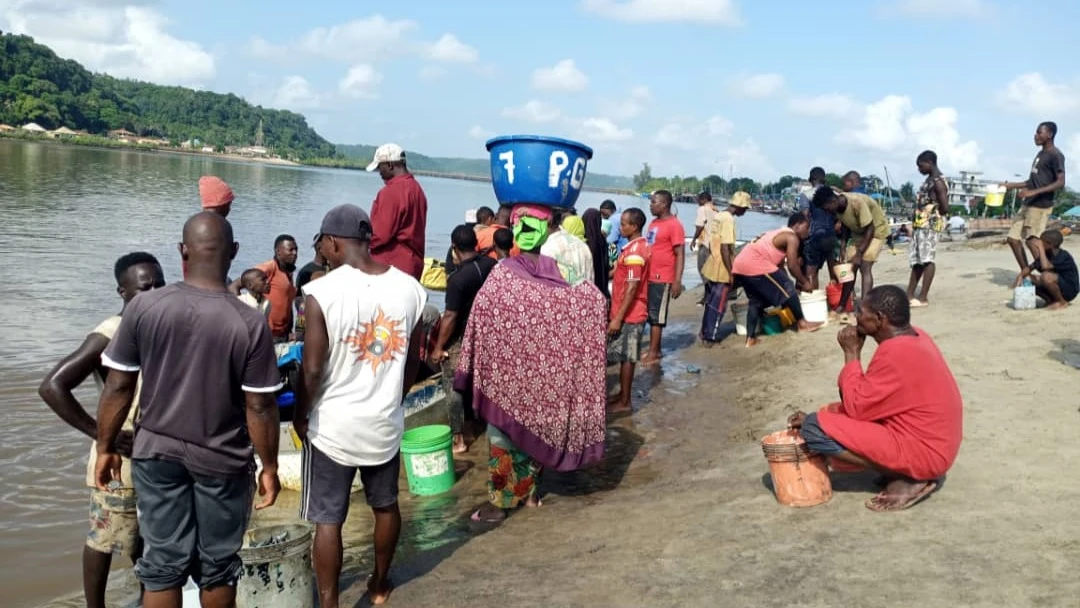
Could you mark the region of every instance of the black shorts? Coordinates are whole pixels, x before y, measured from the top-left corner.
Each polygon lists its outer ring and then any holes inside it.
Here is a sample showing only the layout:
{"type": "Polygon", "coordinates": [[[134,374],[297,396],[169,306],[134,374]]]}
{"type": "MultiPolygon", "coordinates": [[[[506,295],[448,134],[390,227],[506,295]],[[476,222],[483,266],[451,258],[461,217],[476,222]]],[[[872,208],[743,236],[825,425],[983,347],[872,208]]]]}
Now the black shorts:
{"type": "Polygon", "coordinates": [[[316,524],[341,525],[348,515],[352,485],[358,469],[360,474],[367,503],[374,509],[389,508],[398,502],[398,482],[400,466],[400,452],[384,464],[358,467],[343,465],[333,460],[305,440],[302,450],[302,492],[300,518],[316,524]]]}
{"type": "Polygon", "coordinates": [[[834,257],[837,241],[836,237],[832,235],[825,234],[821,235],[812,235],[809,239],[804,242],[804,264],[809,267],[822,268],[828,260],[834,257]]]}
{"type": "Polygon", "coordinates": [[[647,290],[647,297],[648,319],[650,325],[657,327],[665,327],[667,323],[671,293],[671,283],[655,283],[649,282],[647,290]]]}
{"type": "Polygon", "coordinates": [[[229,477],[212,477],[192,473],[181,463],[158,459],[134,459],[132,463],[132,475],[137,494],[137,507],[140,532],[146,548],[136,565],[136,575],[148,591],[162,591],[184,587],[189,573],[201,589],[236,584],[242,570],[242,563],[238,553],[242,546],[252,506],[254,481],[250,472],[229,477]]]}

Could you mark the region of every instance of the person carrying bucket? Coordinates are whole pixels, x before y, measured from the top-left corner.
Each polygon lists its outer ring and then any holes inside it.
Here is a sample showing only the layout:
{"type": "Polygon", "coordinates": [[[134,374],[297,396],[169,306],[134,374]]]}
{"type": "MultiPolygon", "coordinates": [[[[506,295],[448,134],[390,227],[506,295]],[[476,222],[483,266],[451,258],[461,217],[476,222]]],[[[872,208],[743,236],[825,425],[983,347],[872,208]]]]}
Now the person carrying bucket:
{"type": "Polygon", "coordinates": [[[916,204],[912,222],[913,234],[909,255],[911,269],[907,293],[912,308],[929,306],[928,295],[934,279],[936,267],[936,248],[939,236],[944,227],[944,219],[948,214],[948,186],[937,165],[937,154],[927,149],[917,157],[917,169],[927,177],[916,196],[916,204]],[[921,280],[922,287],[916,299],[916,290],[921,280]]]}
{"type": "Polygon", "coordinates": [[[293,426],[303,445],[301,517],[315,525],[314,562],[321,607],[337,608],[342,545],[341,529],[348,512],[353,479],[359,470],[368,504],[374,512],[375,568],[368,582],[369,599],[374,606],[386,602],[392,589],[388,575],[401,527],[398,499],[399,454],[404,430],[404,412],[401,405],[406,388],[413,384],[419,368],[423,326],[420,320],[428,295],[415,278],[388,264],[376,261],[371,255],[372,221],[366,212],[353,204],[332,208],[323,219],[318,237],[320,250],[332,270],[306,287],[303,368],[293,426]]]}
{"type": "Polygon", "coordinates": [[[838,380],[841,401],[822,408],[816,413],[795,412],[788,424],[799,431],[810,452],[829,457],[834,471],[855,471],[869,468],[881,472],[888,482],[884,490],[866,501],[866,507],[874,511],[893,511],[911,508],[940,488],[958,453],[962,437],[962,398],[957,384],[942,354],[926,331],[910,325],[910,303],[901,287],[886,285],[871,290],[861,301],[857,315],[857,326],[842,328],[837,339],[846,359],[838,380]],[[861,354],[867,336],[873,337],[878,346],[866,370],[862,369],[861,354]]]}

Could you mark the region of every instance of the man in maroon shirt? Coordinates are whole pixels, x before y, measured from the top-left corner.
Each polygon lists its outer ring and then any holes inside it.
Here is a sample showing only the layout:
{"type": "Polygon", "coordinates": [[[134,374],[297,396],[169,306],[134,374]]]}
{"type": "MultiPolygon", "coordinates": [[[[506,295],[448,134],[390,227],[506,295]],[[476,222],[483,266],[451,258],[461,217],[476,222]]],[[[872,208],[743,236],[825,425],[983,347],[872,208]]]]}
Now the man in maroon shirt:
{"type": "Polygon", "coordinates": [[[366,167],[369,172],[378,171],[385,184],[376,197],[371,209],[373,235],[371,243],[371,254],[378,261],[392,266],[419,280],[422,274],[425,249],[427,202],[424,192],[407,168],[404,149],[393,143],[381,146],[376,150],[373,162],[366,167]]]}

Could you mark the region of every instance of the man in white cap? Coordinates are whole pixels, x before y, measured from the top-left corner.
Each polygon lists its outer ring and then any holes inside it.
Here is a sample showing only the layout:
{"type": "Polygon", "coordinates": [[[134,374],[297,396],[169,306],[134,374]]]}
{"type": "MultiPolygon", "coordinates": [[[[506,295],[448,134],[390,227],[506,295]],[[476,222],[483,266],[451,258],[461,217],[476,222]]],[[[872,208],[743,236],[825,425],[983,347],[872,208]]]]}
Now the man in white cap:
{"type": "Polygon", "coordinates": [[[370,247],[372,256],[375,260],[392,266],[419,280],[423,271],[424,263],[427,205],[426,197],[421,187],[407,168],[405,151],[399,145],[391,143],[380,146],[376,151],[373,160],[367,167],[368,172],[378,171],[385,184],[376,197],[371,209],[373,236],[370,247]]]}

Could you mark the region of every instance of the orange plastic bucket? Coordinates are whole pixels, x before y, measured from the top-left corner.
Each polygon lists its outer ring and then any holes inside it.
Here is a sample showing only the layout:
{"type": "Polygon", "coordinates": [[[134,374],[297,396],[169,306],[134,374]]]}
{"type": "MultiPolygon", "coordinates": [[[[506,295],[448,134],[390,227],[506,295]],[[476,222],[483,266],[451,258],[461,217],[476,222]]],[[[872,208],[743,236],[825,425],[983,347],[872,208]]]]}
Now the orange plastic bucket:
{"type": "Polygon", "coordinates": [[[825,457],[809,454],[804,441],[797,431],[791,429],[772,433],[764,437],[761,441],[763,452],[768,462],[776,498],[780,504],[795,507],[810,507],[828,502],[833,495],[825,457]]]}

